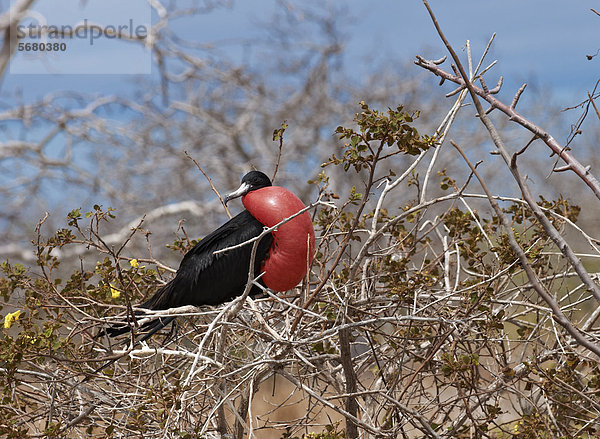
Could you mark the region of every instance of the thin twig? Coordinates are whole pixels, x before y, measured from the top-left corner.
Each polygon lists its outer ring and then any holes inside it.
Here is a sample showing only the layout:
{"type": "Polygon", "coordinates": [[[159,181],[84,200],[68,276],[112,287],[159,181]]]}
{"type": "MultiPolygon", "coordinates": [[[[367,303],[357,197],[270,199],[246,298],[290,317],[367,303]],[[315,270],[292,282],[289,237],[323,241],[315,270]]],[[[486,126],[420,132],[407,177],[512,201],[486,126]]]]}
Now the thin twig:
{"type": "Polygon", "coordinates": [[[210,186],[213,191],[217,196],[225,210],[229,218],[233,218],[227,207],[224,200],[214,185],[211,179],[208,175],[202,168],[198,162],[186,151],[184,151],[184,153],[197,167],[202,173],[209,183],[210,186]]]}
{"type": "Polygon", "coordinates": [[[553,316],[558,323],[566,329],[568,333],[582,345],[600,357],[600,347],[587,339],[570,321],[564,314],[554,299],[539,281],[528,260],[526,255],[521,248],[516,239],[514,233],[506,215],[502,210],[492,195],[485,182],[468,159],[463,151],[455,142],[451,141],[451,143],[457,150],[471,169],[480,183],[487,196],[490,203],[501,221],[505,231],[509,239],[510,246],[517,256],[526,273],[532,287],[538,294],[549,306],[553,312],[553,316]]]}

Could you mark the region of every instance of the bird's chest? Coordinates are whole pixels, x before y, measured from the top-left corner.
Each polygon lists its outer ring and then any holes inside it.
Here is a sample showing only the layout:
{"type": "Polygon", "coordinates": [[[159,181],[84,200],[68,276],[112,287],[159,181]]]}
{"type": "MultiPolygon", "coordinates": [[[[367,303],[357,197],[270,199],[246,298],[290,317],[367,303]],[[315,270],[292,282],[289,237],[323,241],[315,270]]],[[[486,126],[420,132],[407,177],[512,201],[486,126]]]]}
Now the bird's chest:
{"type": "MultiPolygon", "coordinates": [[[[306,211],[278,227],[272,234],[274,239],[267,256],[262,265],[263,276],[262,280],[267,287],[276,291],[286,291],[297,285],[305,276],[313,258],[315,237],[311,219],[306,211]]],[[[249,193],[242,200],[248,211],[260,222],[267,227],[272,227],[302,210],[305,206],[298,197],[286,189],[272,185],[249,193]]]]}

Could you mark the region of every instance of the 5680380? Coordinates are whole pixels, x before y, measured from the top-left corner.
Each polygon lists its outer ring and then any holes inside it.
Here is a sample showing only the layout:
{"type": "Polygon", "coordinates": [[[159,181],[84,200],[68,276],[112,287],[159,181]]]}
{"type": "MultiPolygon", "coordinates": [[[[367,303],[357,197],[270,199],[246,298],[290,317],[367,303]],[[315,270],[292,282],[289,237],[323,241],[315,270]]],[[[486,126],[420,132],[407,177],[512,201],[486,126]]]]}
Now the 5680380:
{"type": "Polygon", "coordinates": [[[18,51],[35,52],[63,52],[67,50],[67,46],[65,42],[60,43],[56,42],[52,43],[30,43],[18,42],[18,51]]]}

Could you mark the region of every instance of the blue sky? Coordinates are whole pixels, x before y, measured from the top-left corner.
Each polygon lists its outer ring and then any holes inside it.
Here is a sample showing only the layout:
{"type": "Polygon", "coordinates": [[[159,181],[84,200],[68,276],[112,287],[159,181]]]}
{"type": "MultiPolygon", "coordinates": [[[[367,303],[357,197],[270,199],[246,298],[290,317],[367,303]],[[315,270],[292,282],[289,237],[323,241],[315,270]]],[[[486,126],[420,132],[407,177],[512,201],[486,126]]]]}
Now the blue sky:
{"type": "Polygon", "coordinates": [[[117,30],[130,37],[140,33],[147,34],[150,28],[151,16],[151,6],[144,0],[130,0],[125,2],[117,0],[98,0],[83,2],[79,0],[38,0],[29,11],[29,15],[20,21],[17,31],[23,46],[25,43],[51,45],[55,47],[49,51],[27,51],[17,50],[11,60],[10,73],[53,73],[74,75],[87,73],[104,74],[120,73],[139,74],[150,73],[151,61],[150,52],[137,44],[124,43],[116,39],[117,30]],[[81,24],[89,25],[96,24],[104,28],[114,30],[113,34],[101,34],[100,28],[90,29],[76,29],[81,24]],[[79,37],[64,39],[60,37],[60,32],[73,32],[79,37]],[[49,34],[43,38],[39,35],[31,34],[37,29],[47,29],[49,34]]]}
{"type": "MultiPolygon", "coordinates": [[[[589,10],[600,10],[600,1],[510,0],[495,2],[480,0],[430,0],[431,5],[447,37],[461,56],[466,39],[470,39],[474,57],[478,57],[493,33],[497,35],[487,62],[497,59],[499,64],[487,75],[488,84],[494,83],[500,74],[504,76],[504,87],[500,99],[510,102],[514,93],[523,82],[543,87],[554,108],[572,106],[586,99],[600,75],[600,55],[588,62],[586,54],[595,54],[600,47],[600,17],[589,10]]],[[[380,0],[373,2],[353,0],[324,2],[336,11],[345,9],[341,23],[346,48],[343,63],[343,74],[358,82],[383,66],[398,73],[398,81],[403,81],[407,67],[424,78],[423,89],[430,92],[433,98],[449,104],[443,95],[451,89],[449,84],[439,88],[437,78],[412,64],[416,54],[437,58],[447,54],[421,0],[380,0]]],[[[277,10],[277,0],[236,1],[229,7],[218,8],[208,14],[173,22],[172,27],[182,39],[198,43],[213,44],[235,64],[247,62],[254,67],[262,65],[260,50],[247,50],[253,41],[268,42],[268,24],[277,10]]],[[[140,76],[129,74],[75,74],[61,75],[39,74],[11,74],[7,72],[0,82],[0,104],[5,108],[15,104],[15,94],[19,103],[37,100],[52,92],[64,90],[78,92],[132,97],[140,88],[140,76]]],[[[93,51],[81,51],[69,61],[86,67],[94,63],[107,64],[102,67],[117,67],[133,58],[132,52],[98,44],[93,51]]],[[[124,15],[138,16],[140,11],[127,11],[117,6],[124,0],[86,0],[96,8],[94,15],[98,20],[117,21],[124,15]],[[98,5],[108,8],[105,15],[98,5]]],[[[83,0],[39,0],[35,3],[51,9],[57,20],[77,16],[74,10],[63,5],[77,3],[83,0]]],[[[564,123],[548,130],[558,139],[565,141],[570,125],[580,115],[578,110],[566,114],[564,123]]],[[[26,127],[27,136],[34,138],[44,135],[46,127],[26,127]]],[[[53,185],[45,188],[49,200],[62,195],[53,185]]],[[[522,99],[523,104],[544,94],[526,92],[522,99]]],[[[63,146],[60,137],[52,142],[57,151],[62,151],[63,146]]],[[[124,118],[128,115],[112,113],[109,117],[124,118]]],[[[9,0],[0,0],[0,8],[7,6],[9,0]]],[[[95,164],[79,163],[84,166],[95,164]]]]}
{"type": "MultiPolygon", "coordinates": [[[[511,0],[496,2],[477,0],[450,1],[446,0],[431,0],[430,3],[445,33],[456,49],[460,49],[469,38],[475,55],[482,50],[493,32],[498,34],[489,60],[498,59],[500,64],[494,69],[494,78],[504,74],[506,87],[517,87],[523,82],[534,82],[550,88],[562,104],[568,105],[583,100],[598,78],[600,57],[588,61],[585,55],[595,53],[600,46],[600,17],[589,10],[593,7],[600,9],[597,1],[511,0]]],[[[353,0],[342,2],[329,2],[335,8],[345,4],[351,18],[343,29],[346,35],[348,75],[358,80],[369,72],[370,66],[389,62],[393,65],[411,61],[418,52],[440,57],[445,51],[420,0],[405,1],[381,0],[369,3],[353,0]]],[[[235,60],[240,52],[238,43],[243,40],[264,39],[266,34],[263,27],[275,9],[275,0],[235,1],[231,7],[218,9],[204,16],[197,16],[194,20],[177,24],[180,35],[202,43],[220,42],[225,51],[235,60]]],[[[22,75],[8,74],[3,80],[2,91],[21,88],[26,100],[40,97],[48,91],[63,89],[102,93],[120,93],[132,86],[133,75],[22,75]]],[[[96,60],[117,64],[129,54],[99,51],[95,53],[96,60]]]]}

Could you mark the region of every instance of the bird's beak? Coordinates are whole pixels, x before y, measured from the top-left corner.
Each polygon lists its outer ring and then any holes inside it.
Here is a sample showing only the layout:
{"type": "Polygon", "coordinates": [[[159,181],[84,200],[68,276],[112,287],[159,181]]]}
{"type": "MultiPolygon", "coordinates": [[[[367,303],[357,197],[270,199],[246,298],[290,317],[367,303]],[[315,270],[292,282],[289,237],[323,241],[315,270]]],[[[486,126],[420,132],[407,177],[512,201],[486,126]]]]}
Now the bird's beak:
{"type": "Polygon", "coordinates": [[[247,183],[245,182],[241,184],[241,185],[237,190],[226,195],[224,199],[224,203],[226,204],[231,200],[239,197],[244,195],[249,191],[250,187],[251,186],[247,183]]]}

